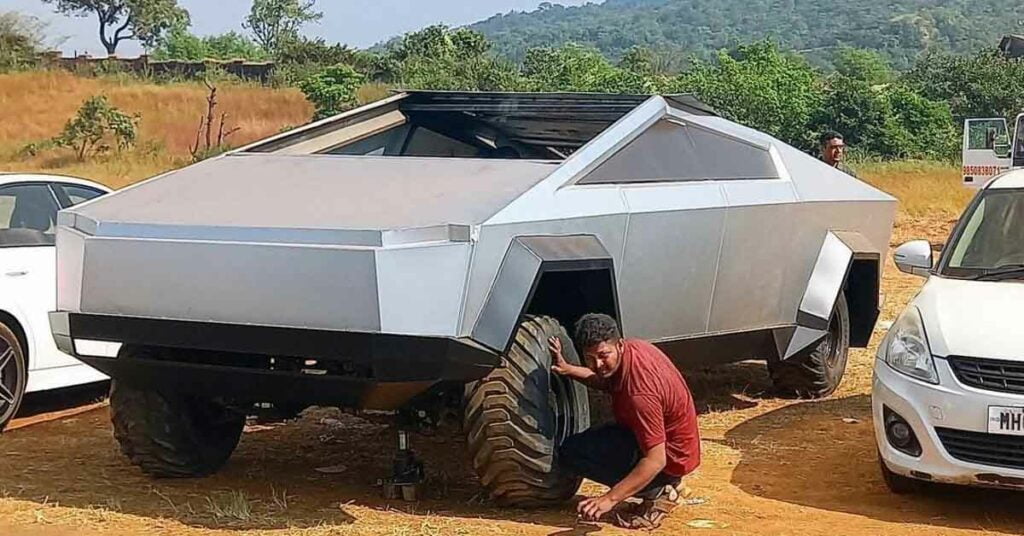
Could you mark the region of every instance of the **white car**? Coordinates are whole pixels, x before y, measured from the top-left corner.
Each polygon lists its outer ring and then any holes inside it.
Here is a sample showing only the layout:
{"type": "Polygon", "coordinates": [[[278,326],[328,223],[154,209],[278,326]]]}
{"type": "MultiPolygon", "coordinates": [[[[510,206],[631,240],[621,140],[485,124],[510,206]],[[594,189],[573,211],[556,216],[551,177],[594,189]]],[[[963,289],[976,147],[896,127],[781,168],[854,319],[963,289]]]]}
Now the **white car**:
{"type": "Polygon", "coordinates": [[[87,201],[111,191],[104,186],[85,180],[61,176],[28,174],[0,174],[0,432],[17,412],[24,394],[105,380],[106,376],[57,349],[51,333],[47,314],[56,307],[56,259],[55,234],[57,211],[87,201]]]}
{"type": "Polygon", "coordinates": [[[929,278],[919,293],[904,310],[881,343],[875,364],[872,401],[875,430],[884,480],[895,493],[913,491],[922,481],[1024,489],[1024,280],[1024,169],[1001,174],[980,191],[960,219],[934,268],[931,248],[927,241],[912,241],[898,248],[894,257],[899,270],[929,278]]]}

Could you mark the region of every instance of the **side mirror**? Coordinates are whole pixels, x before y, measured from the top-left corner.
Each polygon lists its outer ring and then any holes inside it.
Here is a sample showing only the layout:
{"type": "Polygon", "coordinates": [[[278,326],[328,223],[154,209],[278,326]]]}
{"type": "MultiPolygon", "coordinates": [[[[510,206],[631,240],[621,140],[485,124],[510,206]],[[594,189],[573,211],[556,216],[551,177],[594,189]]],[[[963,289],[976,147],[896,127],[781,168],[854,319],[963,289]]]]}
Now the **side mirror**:
{"type": "Polygon", "coordinates": [[[906,273],[923,277],[928,277],[933,265],[933,255],[930,243],[925,240],[915,240],[904,244],[897,248],[894,254],[894,260],[899,270],[906,273]]]}

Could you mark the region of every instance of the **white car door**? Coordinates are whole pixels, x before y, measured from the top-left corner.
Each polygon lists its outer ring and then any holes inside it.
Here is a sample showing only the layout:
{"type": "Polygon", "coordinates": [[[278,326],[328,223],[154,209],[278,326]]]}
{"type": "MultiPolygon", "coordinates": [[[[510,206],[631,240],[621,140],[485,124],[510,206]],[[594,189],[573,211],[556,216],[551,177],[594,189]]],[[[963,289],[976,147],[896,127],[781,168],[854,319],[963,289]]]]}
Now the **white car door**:
{"type": "Polygon", "coordinates": [[[58,351],[49,334],[47,313],[55,307],[55,258],[54,235],[56,215],[60,207],[51,186],[44,182],[27,182],[0,186],[0,297],[0,305],[19,320],[29,342],[30,371],[78,364],[77,360],[58,351]]]}
{"type": "Polygon", "coordinates": [[[1008,146],[1001,146],[996,142],[1010,143],[1006,120],[1001,118],[987,118],[985,119],[967,119],[964,124],[962,155],[962,165],[963,184],[968,187],[981,188],[994,176],[1010,168],[1011,160],[1008,146]]]}

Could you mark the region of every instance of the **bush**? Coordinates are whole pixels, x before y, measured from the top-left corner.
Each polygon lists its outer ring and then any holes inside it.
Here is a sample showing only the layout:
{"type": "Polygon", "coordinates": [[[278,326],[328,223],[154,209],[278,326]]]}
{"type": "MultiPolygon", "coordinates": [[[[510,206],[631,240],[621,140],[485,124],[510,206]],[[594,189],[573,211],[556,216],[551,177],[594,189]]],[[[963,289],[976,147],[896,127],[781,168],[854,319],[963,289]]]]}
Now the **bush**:
{"type": "Polygon", "coordinates": [[[36,19],[22,15],[16,12],[5,12],[0,14],[0,72],[7,72],[35,67],[38,63],[38,56],[41,50],[43,41],[42,33],[46,26],[36,19]]]}
{"type": "Polygon", "coordinates": [[[67,122],[62,133],[52,140],[56,145],[73,149],[82,161],[88,157],[107,152],[115,145],[119,151],[134,145],[137,136],[136,129],[140,118],[136,115],[129,116],[110,104],[105,96],[95,96],[86,100],[73,118],[67,122]]]}
{"type": "Polygon", "coordinates": [[[360,64],[369,53],[357,51],[340,44],[328,45],[322,38],[312,39],[302,37],[287,40],[280,45],[274,57],[275,67],[273,85],[278,86],[293,86],[329,67],[340,64],[352,65],[361,72],[369,72],[368,68],[364,68],[360,64]]]}
{"type": "Polygon", "coordinates": [[[335,115],[353,107],[356,103],[356,92],[365,83],[366,77],[347,65],[335,65],[310,76],[299,83],[299,88],[316,109],[314,119],[321,119],[335,115]]]}
{"type": "Polygon", "coordinates": [[[251,61],[260,61],[268,59],[268,55],[255,43],[243,35],[233,31],[218,35],[200,37],[190,33],[186,28],[179,27],[173,29],[159,44],[152,52],[152,57],[157,60],[202,61],[207,59],[228,60],[241,59],[251,61]]]}

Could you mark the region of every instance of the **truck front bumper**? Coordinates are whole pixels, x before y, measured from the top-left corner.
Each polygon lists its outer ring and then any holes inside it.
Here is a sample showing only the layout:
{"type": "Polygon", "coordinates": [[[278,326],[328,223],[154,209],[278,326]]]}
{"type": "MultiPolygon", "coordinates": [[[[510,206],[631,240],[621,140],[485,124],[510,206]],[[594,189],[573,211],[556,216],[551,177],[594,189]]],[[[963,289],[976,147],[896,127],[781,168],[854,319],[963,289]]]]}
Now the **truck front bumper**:
{"type": "Polygon", "coordinates": [[[163,389],[207,394],[254,401],[292,401],[373,409],[395,409],[435,384],[446,382],[469,382],[483,377],[500,363],[499,355],[469,339],[415,336],[215,323],[60,312],[50,312],[51,331],[59,348],[115,379],[163,389]],[[142,347],[159,350],[149,352],[133,351],[142,347]]]}

